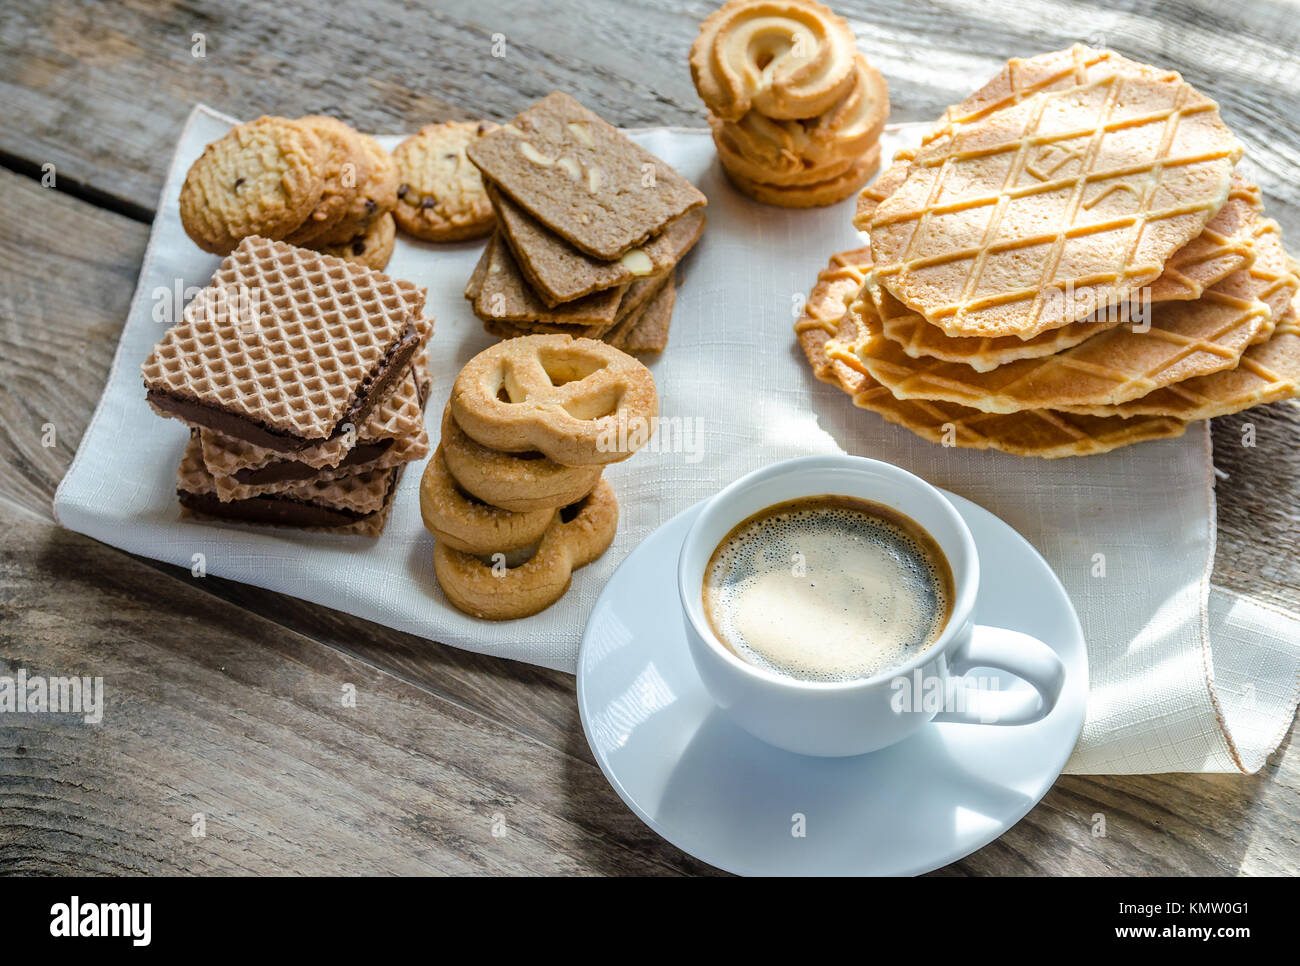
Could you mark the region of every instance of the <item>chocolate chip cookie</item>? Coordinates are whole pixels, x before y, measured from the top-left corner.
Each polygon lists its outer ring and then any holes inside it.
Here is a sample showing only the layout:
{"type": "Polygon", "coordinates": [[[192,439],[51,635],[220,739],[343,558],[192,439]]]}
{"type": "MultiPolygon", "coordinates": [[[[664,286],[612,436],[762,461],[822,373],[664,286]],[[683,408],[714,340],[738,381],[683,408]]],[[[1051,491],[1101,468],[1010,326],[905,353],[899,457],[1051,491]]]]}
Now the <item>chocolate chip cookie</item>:
{"type": "Polygon", "coordinates": [[[372,163],[359,134],[346,124],[334,118],[320,115],[311,115],[299,119],[295,122],[319,137],[326,147],[326,161],[324,169],[324,187],[321,198],[305,221],[284,239],[292,244],[308,247],[327,236],[348,216],[354,200],[369,177],[372,163]]]}
{"type": "Polygon", "coordinates": [[[399,172],[395,216],[398,226],[407,233],[429,241],[456,241],[484,236],[493,229],[495,217],[479,171],[466,155],[466,148],[482,136],[496,130],[497,124],[485,122],[450,122],[428,125],[398,146],[393,153],[399,172]]]}
{"type": "Polygon", "coordinates": [[[306,127],[285,118],[268,116],[239,125],[210,145],[189,169],[178,201],[185,232],[205,251],[225,256],[235,249],[243,238],[256,235],[282,239],[305,221],[323,196],[328,151],[322,139],[306,127]]]}
{"type": "Polygon", "coordinates": [[[365,232],[341,244],[315,246],[317,251],[357,263],[376,270],[382,271],[386,266],[394,250],[396,231],[393,217],[390,213],[384,212],[372,222],[365,232]]]}

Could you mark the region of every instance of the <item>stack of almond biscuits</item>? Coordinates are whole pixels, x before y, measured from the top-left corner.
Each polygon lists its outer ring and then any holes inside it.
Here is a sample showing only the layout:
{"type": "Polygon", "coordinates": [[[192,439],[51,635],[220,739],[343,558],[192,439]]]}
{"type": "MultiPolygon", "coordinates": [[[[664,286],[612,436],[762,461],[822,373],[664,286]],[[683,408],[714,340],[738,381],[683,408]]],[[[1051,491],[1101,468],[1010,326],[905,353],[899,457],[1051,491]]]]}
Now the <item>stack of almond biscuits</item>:
{"type": "Polygon", "coordinates": [[[547,608],[567,591],[572,571],[593,561],[610,545],[618,524],[618,503],[603,476],[603,466],[629,458],[652,435],[658,407],[654,378],[642,363],[604,342],[565,335],[533,335],[502,341],[471,359],[456,378],[442,421],[441,439],[421,481],[421,512],[427,529],[435,536],[434,572],[446,596],[458,609],[477,617],[497,620],[525,617],[547,608]]]}
{"type": "Polygon", "coordinates": [[[1189,423],[1300,393],[1299,280],[1276,223],[1264,217],[1259,191],[1236,165],[1243,151],[1214,104],[1175,73],[1133,62],[1106,50],[1078,47],[1012,62],[988,85],[948,111],[918,149],[905,152],[859,199],[855,225],[869,236],[870,246],[837,255],[821,277],[795,330],[817,375],[846,389],[858,404],[941,444],[1050,457],[1098,453],[1138,441],[1180,435],[1189,423]]]}
{"type": "Polygon", "coordinates": [[[787,207],[810,207],[833,204],[855,193],[879,169],[879,138],[890,110],[886,81],[857,50],[849,23],[815,0],[731,0],[705,20],[691,50],[689,63],[696,88],[706,106],[719,158],[730,180],[744,193],[762,202],[787,207]]]}
{"type": "Polygon", "coordinates": [[[295,119],[267,116],[239,125],[208,146],[188,171],[180,196],[180,214],[186,231],[199,248],[226,256],[246,237],[257,236],[289,243],[380,270],[386,266],[394,248],[396,230],[392,212],[397,204],[397,169],[391,155],[372,138],[331,117],[315,115],[295,119]]]}
{"type": "Polygon", "coordinates": [[[567,95],[556,91],[523,112],[510,123],[472,139],[465,151],[483,177],[496,228],[464,291],[488,331],[502,338],[538,333],[563,334],[602,340],[631,352],[660,352],[666,344],[675,297],[675,267],[703,233],[705,197],[678,173],[567,95]]]}
{"type": "Polygon", "coordinates": [[[192,430],[178,473],[178,496],[183,507],[199,516],[377,536],[384,527],[403,466],[426,456],[430,445],[422,414],[429,387],[427,344],[434,322],[423,316],[425,290],[347,261],[251,235],[225,258],[209,283],[186,307],[183,318],[163,336],[142,367],[148,402],[159,415],[184,421],[192,430]]]}

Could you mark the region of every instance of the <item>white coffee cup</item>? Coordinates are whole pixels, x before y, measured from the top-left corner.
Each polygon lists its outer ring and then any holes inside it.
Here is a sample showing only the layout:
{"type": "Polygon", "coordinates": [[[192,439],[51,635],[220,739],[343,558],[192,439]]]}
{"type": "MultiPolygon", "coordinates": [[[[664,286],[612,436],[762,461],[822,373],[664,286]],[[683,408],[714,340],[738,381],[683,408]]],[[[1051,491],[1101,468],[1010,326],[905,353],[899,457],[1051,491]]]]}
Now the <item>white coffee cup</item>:
{"type": "MultiPolygon", "coordinates": [[[[885,462],[845,455],[825,455],[791,459],[760,469],[732,483],[705,503],[685,536],[678,563],[678,583],[690,652],[708,692],[736,723],[762,741],[789,751],[813,756],[848,756],[879,750],[911,735],[942,712],[943,719],[988,725],[1020,725],[1039,720],[1054,708],[1065,680],[1065,665],[1049,646],[1025,633],[973,624],[972,614],[980,580],[980,563],[973,535],[954,507],[937,489],[916,476],[885,462]],[[712,553],[733,528],[752,515],[778,503],[826,494],[843,495],[880,503],[910,518],[933,537],[952,568],[955,597],[948,622],[935,642],[913,658],[874,677],[842,682],[804,681],[745,662],[718,639],[703,610],[703,579],[712,553]],[[975,666],[1001,669],[1029,683],[1038,694],[1016,693],[1017,701],[980,700],[955,711],[920,700],[920,693],[954,694],[964,674],[975,666]],[[903,696],[902,691],[920,686],[922,692],[903,696]]],[[[1012,691],[991,697],[1010,698],[1012,691]]]]}

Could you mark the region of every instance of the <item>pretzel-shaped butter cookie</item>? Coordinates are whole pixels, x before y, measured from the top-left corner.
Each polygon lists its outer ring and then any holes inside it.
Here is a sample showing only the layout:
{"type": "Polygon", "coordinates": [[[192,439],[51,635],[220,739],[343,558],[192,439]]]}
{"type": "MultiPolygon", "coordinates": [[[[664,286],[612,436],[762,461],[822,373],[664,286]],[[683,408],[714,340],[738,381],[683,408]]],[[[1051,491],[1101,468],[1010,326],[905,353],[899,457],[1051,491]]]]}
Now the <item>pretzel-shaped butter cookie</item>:
{"type": "Polygon", "coordinates": [[[577,502],[589,493],[600,479],[603,469],[601,465],[570,467],[558,463],[539,453],[506,453],[485,447],[470,438],[456,423],[448,405],[443,414],[440,447],[447,469],[462,490],[490,505],[517,512],[563,507],[577,502]]]}
{"type": "Polygon", "coordinates": [[[513,453],[538,451],[566,467],[605,464],[624,460],[648,440],[659,407],[652,375],[646,367],[631,356],[603,342],[564,335],[530,335],[503,341],[478,354],[465,365],[453,385],[449,406],[456,424],[475,441],[489,448],[513,453]]]}
{"type": "Polygon", "coordinates": [[[426,466],[420,485],[420,502],[422,518],[427,529],[437,538],[439,547],[444,546],[470,554],[506,553],[535,544],[543,535],[555,516],[555,508],[546,508],[523,512],[514,512],[482,503],[460,492],[445,463],[441,444],[426,466]]]}
{"type": "Polygon", "coordinates": [[[482,561],[479,557],[455,550],[440,539],[434,547],[435,575],[446,596],[459,610],[477,617],[495,620],[522,618],[540,612],[561,598],[570,584],[572,571],[597,559],[612,542],[618,523],[618,505],[608,481],[601,479],[591,493],[580,502],[555,514],[532,557],[518,566],[501,568],[482,561]]]}
{"type": "Polygon", "coordinates": [[[711,112],[723,120],[737,121],[752,107],[768,117],[783,120],[815,117],[830,108],[850,91],[854,83],[855,40],[847,22],[816,0],[730,0],[704,21],[690,51],[689,63],[697,91],[711,112]]]}

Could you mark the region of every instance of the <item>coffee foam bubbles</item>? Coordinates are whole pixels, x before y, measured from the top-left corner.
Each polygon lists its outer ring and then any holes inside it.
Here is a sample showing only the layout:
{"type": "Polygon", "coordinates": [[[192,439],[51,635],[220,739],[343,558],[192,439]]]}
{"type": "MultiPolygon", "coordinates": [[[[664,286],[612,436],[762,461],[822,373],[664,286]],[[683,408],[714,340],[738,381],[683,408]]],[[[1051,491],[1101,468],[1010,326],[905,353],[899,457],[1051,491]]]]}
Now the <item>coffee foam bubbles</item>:
{"type": "Polygon", "coordinates": [[[950,610],[952,578],[937,547],[926,547],[928,536],[892,519],[890,511],[867,502],[840,497],[813,497],[769,509],[740,524],[715,550],[705,574],[703,594],[706,614],[717,636],[746,662],[801,680],[844,681],[868,678],[909,660],[930,645],[940,635],[950,610]]]}

